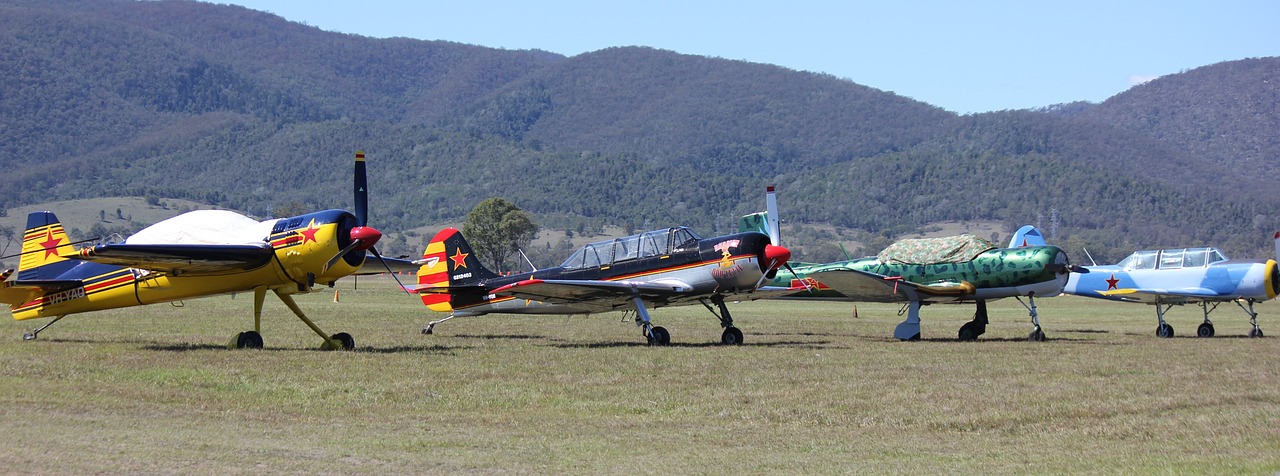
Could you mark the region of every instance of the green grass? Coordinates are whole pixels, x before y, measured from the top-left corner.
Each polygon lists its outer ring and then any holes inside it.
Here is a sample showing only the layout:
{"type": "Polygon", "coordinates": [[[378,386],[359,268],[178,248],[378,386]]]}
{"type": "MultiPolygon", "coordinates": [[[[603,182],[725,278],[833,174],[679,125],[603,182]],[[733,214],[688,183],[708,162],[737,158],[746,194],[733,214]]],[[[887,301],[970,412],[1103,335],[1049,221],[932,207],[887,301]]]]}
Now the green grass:
{"type": "MultiPolygon", "coordinates": [[[[68,317],[30,343],[20,335],[45,321],[7,322],[0,327],[0,469],[20,473],[259,473],[626,473],[1110,473],[1195,472],[1269,474],[1280,470],[1280,383],[1277,339],[1247,339],[1248,322],[1234,305],[1214,313],[1219,338],[1194,339],[1198,308],[1175,308],[1169,315],[1179,337],[1157,340],[1153,308],[1074,298],[1037,300],[1049,342],[1025,342],[1030,325],[1016,300],[991,305],[992,323],[979,343],[953,342],[956,330],[973,312],[972,306],[929,306],[923,311],[925,342],[901,343],[889,337],[898,317],[893,305],[854,304],[777,301],[731,304],[747,345],[720,347],[718,323],[700,306],[654,310],[652,317],[672,333],[672,347],[644,347],[638,329],[615,314],[587,317],[498,315],[450,320],[429,336],[419,334],[425,322],[439,317],[383,279],[362,279],[357,290],[344,283],[339,304],[328,291],[299,297],[299,304],[328,332],[348,331],[356,337],[357,352],[318,352],[319,339],[273,298],[267,298],[263,351],[228,351],[223,347],[233,334],[252,327],[251,296],[221,297],[68,317]]],[[[1280,336],[1280,306],[1259,305],[1264,330],[1280,336]]]]}

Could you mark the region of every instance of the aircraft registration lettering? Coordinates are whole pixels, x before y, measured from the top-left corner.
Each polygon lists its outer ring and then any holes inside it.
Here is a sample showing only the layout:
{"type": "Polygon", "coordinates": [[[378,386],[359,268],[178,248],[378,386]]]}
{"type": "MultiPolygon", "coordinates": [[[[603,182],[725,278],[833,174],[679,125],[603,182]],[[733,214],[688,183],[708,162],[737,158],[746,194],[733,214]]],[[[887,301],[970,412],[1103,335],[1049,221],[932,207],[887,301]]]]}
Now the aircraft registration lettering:
{"type": "Polygon", "coordinates": [[[86,293],[84,287],[83,286],[75,288],[44,296],[43,305],[51,305],[76,299],[85,297],[86,293]]]}
{"type": "Polygon", "coordinates": [[[472,273],[468,272],[469,273],[464,273],[456,275],[454,275],[450,278],[453,280],[461,280],[465,279],[470,278],[472,277],[472,273]]]}

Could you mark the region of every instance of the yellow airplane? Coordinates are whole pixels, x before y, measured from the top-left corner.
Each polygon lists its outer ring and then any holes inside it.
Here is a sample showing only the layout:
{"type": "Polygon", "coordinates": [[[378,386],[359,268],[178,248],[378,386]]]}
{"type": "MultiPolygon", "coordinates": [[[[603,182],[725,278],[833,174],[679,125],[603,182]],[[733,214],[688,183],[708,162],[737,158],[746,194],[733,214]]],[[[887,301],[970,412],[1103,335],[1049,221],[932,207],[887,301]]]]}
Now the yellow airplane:
{"type": "Polygon", "coordinates": [[[76,250],[55,215],[46,211],[29,214],[18,269],[4,272],[0,301],[10,305],[14,320],[55,317],[23,339],[35,339],[41,331],[71,314],[251,291],[254,296],[254,330],[238,333],[227,346],[231,348],[262,348],[261,313],[266,294],[270,290],[324,341],[321,349],[353,349],[355,340],[347,333],[326,334],[302,312],[291,295],[312,292],[319,285],[332,286],[337,279],[352,275],[391,272],[392,266],[407,272],[418,267],[407,260],[384,259],[373,246],[383,235],[367,225],[367,182],[363,152],[355,153],[355,213],[335,209],[261,222],[231,211],[199,210],[185,213],[147,227],[120,243],[102,244],[76,250]],[[366,258],[366,251],[372,252],[375,258],[366,258]]]}

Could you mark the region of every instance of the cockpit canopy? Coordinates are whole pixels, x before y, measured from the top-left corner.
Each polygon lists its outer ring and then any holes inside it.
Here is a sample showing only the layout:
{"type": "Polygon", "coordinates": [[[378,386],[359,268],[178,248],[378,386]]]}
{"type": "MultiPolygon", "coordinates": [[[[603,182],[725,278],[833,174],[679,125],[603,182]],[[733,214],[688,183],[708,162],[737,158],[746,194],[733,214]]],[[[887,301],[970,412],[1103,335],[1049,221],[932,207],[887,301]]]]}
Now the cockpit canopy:
{"type": "Polygon", "coordinates": [[[577,269],[603,266],[630,260],[655,256],[668,255],[685,249],[690,246],[695,246],[700,238],[686,227],[675,227],[586,244],[561,264],[564,269],[577,269]]]}
{"type": "Polygon", "coordinates": [[[1126,270],[1178,269],[1183,268],[1204,267],[1212,263],[1228,260],[1217,248],[1185,248],[1183,249],[1151,250],[1134,252],[1116,265],[1126,270]]]}

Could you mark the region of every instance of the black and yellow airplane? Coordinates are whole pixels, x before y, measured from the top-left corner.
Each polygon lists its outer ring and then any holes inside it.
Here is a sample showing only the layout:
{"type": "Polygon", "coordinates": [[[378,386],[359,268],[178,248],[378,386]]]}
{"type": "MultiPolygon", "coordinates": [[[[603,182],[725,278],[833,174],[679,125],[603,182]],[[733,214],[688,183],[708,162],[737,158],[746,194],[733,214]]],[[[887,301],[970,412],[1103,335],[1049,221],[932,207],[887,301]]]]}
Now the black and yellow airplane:
{"type": "Polygon", "coordinates": [[[353,349],[355,340],[347,333],[326,334],[302,312],[291,295],[312,292],[319,285],[332,286],[337,279],[356,274],[374,274],[388,271],[417,269],[409,260],[383,259],[373,246],[383,235],[367,224],[367,182],[363,152],[357,152],[355,162],[355,212],[333,209],[261,222],[234,212],[219,210],[199,210],[185,213],[147,227],[120,243],[101,244],[76,250],[55,215],[46,211],[29,214],[18,269],[4,272],[0,301],[10,305],[13,319],[55,318],[23,338],[29,340],[62,318],[73,314],[249,291],[254,293],[254,330],[238,333],[231,341],[228,348],[262,348],[261,313],[266,293],[270,290],[323,340],[322,349],[353,349]],[[376,258],[366,258],[366,251],[372,252],[376,258]]]}
{"type": "Polygon", "coordinates": [[[763,297],[771,291],[760,287],[784,267],[791,254],[785,247],[773,245],[765,234],[752,232],[702,239],[685,227],[672,227],[584,245],[558,267],[502,277],[483,267],[460,232],[452,227],[441,231],[427,244],[418,274],[417,291],[430,310],[451,313],[443,319],[429,323],[422,333],[430,334],[436,324],[455,317],[497,313],[528,314],[587,314],[614,311],[635,312],[635,321],[650,345],[667,345],[670,341],[668,330],[651,324],[648,307],[700,303],[722,322],[722,344],[742,344],[743,334],[734,324],[724,300],[732,295],[752,299],[763,297]],[[710,304],[718,305],[719,314],[710,304]]]}

